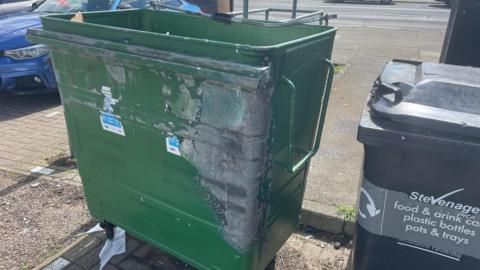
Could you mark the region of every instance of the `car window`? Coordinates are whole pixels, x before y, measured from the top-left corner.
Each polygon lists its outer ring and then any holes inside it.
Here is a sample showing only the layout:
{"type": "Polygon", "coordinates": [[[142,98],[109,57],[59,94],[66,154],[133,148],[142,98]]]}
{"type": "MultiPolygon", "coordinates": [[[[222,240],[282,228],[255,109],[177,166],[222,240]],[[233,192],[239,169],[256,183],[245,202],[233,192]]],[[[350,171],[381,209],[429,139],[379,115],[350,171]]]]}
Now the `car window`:
{"type": "Polygon", "coordinates": [[[35,12],[56,13],[67,13],[81,11],[95,11],[108,10],[112,5],[112,0],[47,0],[42,3],[36,8],[34,10],[35,12]]]}

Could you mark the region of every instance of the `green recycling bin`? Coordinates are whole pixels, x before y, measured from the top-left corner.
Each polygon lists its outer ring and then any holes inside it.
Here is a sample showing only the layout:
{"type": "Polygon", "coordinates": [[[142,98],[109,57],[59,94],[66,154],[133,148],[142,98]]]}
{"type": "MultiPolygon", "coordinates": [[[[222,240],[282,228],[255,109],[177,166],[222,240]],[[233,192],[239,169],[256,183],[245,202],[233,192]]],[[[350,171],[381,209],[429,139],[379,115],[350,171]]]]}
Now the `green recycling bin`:
{"type": "Polygon", "coordinates": [[[318,149],[334,70],[330,60],[336,29],[328,26],[300,25],[279,26],[246,22],[221,22],[205,17],[173,12],[149,10],[124,10],[126,11],[85,13],[82,22],[71,21],[72,14],[42,17],[43,29],[29,29],[29,38],[34,42],[48,45],[54,65],[65,112],[68,132],[83,183],[87,204],[93,217],[124,228],[127,232],[154,245],[200,269],[263,269],[295,229],[301,209],[309,161],[318,149]]]}

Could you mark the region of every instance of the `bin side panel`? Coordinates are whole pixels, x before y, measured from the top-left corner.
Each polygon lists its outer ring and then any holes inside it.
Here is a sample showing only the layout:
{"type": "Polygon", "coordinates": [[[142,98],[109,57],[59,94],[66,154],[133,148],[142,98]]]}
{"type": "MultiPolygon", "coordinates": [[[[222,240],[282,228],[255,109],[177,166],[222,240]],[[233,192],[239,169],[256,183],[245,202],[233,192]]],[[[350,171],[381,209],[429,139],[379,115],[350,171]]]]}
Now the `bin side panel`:
{"type": "MultiPolygon", "coordinates": [[[[295,103],[295,113],[294,117],[295,123],[293,135],[293,163],[300,161],[313,146],[315,138],[323,127],[323,123],[318,124],[322,98],[325,92],[325,83],[328,71],[325,59],[330,59],[333,46],[334,35],[329,35],[318,40],[287,48],[282,58],[275,62],[274,69],[276,79],[285,77],[292,81],[296,88],[295,103]]],[[[298,172],[290,173],[287,167],[288,140],[290,120],[289,114],[291,95],[288,86],[279,80],[276,84],[276,89],[272,98],[273,121],[271,141],[273,151],[271,195],[267,216],[274,215],[273,213],[284,207],[283,202],[297,199],[292,197],[298,187],[301,191],[298,195],[302,201],[305,186],[307,162],[298,172]]],[[[294,211],[300,211],[301,205],[294,211]]]]}

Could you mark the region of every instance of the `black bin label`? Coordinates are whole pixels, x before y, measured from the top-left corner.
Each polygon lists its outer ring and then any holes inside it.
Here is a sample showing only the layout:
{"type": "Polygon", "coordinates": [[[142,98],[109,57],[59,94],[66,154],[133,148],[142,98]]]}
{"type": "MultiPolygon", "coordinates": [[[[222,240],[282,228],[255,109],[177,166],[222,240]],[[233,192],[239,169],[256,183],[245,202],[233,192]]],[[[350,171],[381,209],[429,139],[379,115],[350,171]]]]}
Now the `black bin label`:
{"type": "Polygon", "coordinates": [[[476,237],[480,232],[480,206],[459,203],[458,199],[466,190],[463,186],[437,195],[427,194],[412,190],[406,193],[381,188],[364,179],[360,192],[358,215],[358,224],[371,233],[397,239],[397,244],[424,252],[430,253],[453,260],[460,261],[463,255],[480,259],[480,237],[476,237]]]}

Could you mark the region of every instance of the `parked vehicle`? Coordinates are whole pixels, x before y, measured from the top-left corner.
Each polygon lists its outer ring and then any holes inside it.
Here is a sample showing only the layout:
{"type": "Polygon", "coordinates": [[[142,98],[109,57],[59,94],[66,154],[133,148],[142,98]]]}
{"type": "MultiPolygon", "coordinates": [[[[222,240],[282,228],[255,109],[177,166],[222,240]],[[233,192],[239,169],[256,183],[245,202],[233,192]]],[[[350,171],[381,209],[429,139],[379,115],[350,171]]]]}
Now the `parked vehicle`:
{"type": "Polygon", "coordinates": [[[198,6],[187,1],[183,0],[154,0],[150,2],[153,4],[151,5],[161,5],[164,9],[168,9],[167,6],[172,8],[171,11],[182,10],[193,13],[198,14],[198,13],[202,13],[202,9],[198,6]]]}
{"type": "MultiPolygon", "coordinates": [[[[49,54],[48,49],[45,45],[33,44],[26,39],[26,32],[28,28],[41,28],[40,16],[53,13],[71,13],[81,11],[94,11],[111,10],[135,8],[151,8],[150,0],[42,0],[32,4],[31,10],[2,18],[0,20],[0,69],[0,91],[8,91],[15,94],[31,94],[57,91],[57,84],[49,54]]],[[[176,7],[187,9],[199,10],[199,8],[182,0],[176,0],[176,7]]]]}

